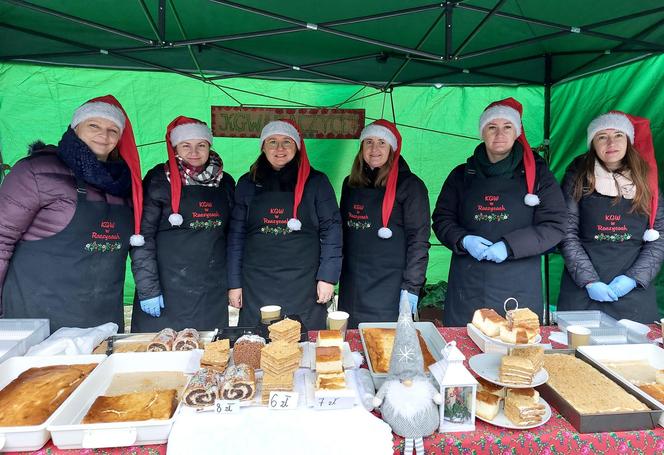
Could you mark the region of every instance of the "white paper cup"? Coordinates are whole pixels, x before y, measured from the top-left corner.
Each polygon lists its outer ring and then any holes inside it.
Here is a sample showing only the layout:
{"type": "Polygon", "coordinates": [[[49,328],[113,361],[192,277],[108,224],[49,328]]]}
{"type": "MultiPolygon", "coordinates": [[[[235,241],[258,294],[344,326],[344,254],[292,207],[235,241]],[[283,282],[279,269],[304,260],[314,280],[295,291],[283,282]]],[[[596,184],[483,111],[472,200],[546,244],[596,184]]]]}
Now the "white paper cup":
{"type": "Polygon", "coordinates": [[[342,311],[335,311],[328,313],[326,326],[328,330],[338,330],[342,333],[342,338],[345,339],[346,332],[348,324],[348,320],[350,315],[346,312],[342,311]]]}
{"type": "Polygon", "coordinates": [[[568,348],[575,349],[580,346],[584,346],[589,345],[591,330],[586,327],[578,325],[573,325],[567,327],[568,348]]]}
{"type": "Polygon", "coordinates": [[[268,305],[260,308],[261,318],[262,323],[268,323],[273,321],[279,319],[281,315],[281,307],[277,305],[268,305]]]}

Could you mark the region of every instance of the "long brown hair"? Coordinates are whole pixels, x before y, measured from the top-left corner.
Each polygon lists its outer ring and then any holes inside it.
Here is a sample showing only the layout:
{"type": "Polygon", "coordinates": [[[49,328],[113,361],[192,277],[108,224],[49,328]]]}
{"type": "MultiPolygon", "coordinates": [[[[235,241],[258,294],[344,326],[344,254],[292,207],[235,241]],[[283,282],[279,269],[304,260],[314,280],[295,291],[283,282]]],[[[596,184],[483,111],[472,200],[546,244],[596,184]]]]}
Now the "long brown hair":
{"type": "MultiPolygon", "coordinates": [[[[348,182],[349,186],[353,188],[364,188],[369,187],[371,183],[369,177],[363,172],[364,164],[364,160],[362,156],[362,144],[361,142],[359,150],[353,162],[348,182]]],[[[394,152],[391,147],[385,165],[381,166],[378,172],[374,185],[376,187],[385,187],[387,182],[388,176],[394,161],[394,152]]]]}
{"type": "MultiPolygon", "coordinates": [[[[650,212],[651,191],[648,184],[648,177],[649,165],[640,155],[628,139],[626,153],[621,162],[621,166],[613,173],[619,173],[624,175],[627,170],[630,174],[629,179],[634,183],[636,190],[635,196],[632,202],[632,206],[630,213],[635,212],[649,216],[650,212]]],[[[604,163],[598,158],[593,144],[591,143],[590,149],[585,155],[577,171],[575,178],[573,195],[577,203],[584,196],[593,193],[595,189],[595,173],[594,175],[595,163],[597,162],[608,171],[604,163]]],[[[614,205],[620,201],[621,197],[620,192],[613,202],[614,205]]]]}

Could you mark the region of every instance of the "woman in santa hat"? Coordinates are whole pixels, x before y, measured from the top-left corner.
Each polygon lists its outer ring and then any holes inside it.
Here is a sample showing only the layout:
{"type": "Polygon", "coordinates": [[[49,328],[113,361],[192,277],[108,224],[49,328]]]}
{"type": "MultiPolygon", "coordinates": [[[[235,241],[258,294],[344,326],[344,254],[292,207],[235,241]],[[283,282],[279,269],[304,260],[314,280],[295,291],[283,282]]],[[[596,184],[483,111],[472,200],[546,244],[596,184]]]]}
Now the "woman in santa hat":
{"type": "Polygon", "coordinates": [[[423,182],[414,174],[401,156],[401,136],[394,123],[381,119],[366,126],[360,136],[360,148],[353,163],[350,175],[344,180],[340,205],[344,232],[342,273],[340,281],[339,307],[350,314],[350,326],[355,327],[361,322],[396,321],[399,315],[400,294],[408,299],[412,312],[416,313],[419,293],[425,279],[428,257],[430,230],[430,213],[427,189],[423,182]]]}
{"type": "Polygon", "coordinates": [[[213,139],[211,130],[205,123],[197,119],[179,116],[168,125],[166,133],[167,162],[156,166],[148,172],[144,180],[145,197],[141,230],[145,238],[145,247],[132,251],[132,269],[135,277],[137,296],[134,303],[131,328],[133,332],[153,332],[168,327],[180,330],[189,327],[205,330],[228,326],[226,241],[235,184],[233,178],[223,170],[223,162],[219,155],[210,148],[213,139]]]}
{"type": "Polygon", "coordinates": [[[17,163],[0,188],[0,279],[3,316],[9,318],[49,318],[51,332],[63,327],[89,327],[115,321],[123,331],[123,293],[126,258],[130,246],[142,246],[143,239],[139,232],[141,216],[142,196],[140,164],[131,124],[119,102],[111,94],[90,100],[77,109],[70,124],[57,146],[38,142],[32,145],[30,155],[17,163]]]}
{"type": "Polygon", "coordinates": [[[595,118],[589,125],[587,131],[588,152],[578,158],[569,166],[563,182],[563,188],[569,214],[566,233],[561,247],[566,266],[561,286],[558,310],[600,310],[617,319],[625,318],[646,323],[659,319],[655,288],[651,284],[658,272],[664,259],[664,241],[659,237],[664,225],[664,210],[658,203],[661,198],[658,186],[657,167],[649,120],[617,111],[613,111],[595,118]]]}
{"type": "Polygon", "coordinates": [[[471,321],[474,311],[479,308],[491,308],[502,314],[505,300],[512,297],[517,298],[520,307],[528,307],[542,318],[543,308],[541,270],[541,255],[559,243],[563,236],[566,217],[565,202],[560,188],[543,159],[533,153],[526,138],[522,122],[522,105],[511,97],[489,105],[480,117],[479,131],[483,140],[466,163],[455,168],[444,183],[433,214],[433,228],[438,240],[453,251],[443,316],[445,326],[464,326],[471,321]]]}
{"type": "Polygon", "coordinates": [[[338,281],[341,267],[341,229],[339,212],[334,191],[327,177],[310,166],[304,141],[298,127],[290,120],[270,121],[263,129],[260,136],[261,152],[249,171],[238,180],[228,242],[229,258],[229,303],[236,308],[241,308],[239,326],[252,326],[260,322],[260,306],[274,304],[282,307],[282,314],[298,315],[307,329],[320,329],[326,326],[326,305],[333,296],[334,284],[338,281]]]}

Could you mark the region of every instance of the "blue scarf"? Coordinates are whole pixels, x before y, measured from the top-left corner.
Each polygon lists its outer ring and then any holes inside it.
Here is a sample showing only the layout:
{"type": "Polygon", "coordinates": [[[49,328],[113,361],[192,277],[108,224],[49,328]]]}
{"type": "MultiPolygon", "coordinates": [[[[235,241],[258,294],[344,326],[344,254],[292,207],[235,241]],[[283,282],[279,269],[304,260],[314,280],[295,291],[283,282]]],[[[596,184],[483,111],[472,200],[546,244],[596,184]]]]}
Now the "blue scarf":
{"type": "Polygon", "coordinates": [[[128,197],[131,193],[131,177],[129,168],[123,160],[102,162],[98,160],[96,156],[90,149],[76,134],[72,128],[68,128],[59,143],[57,155],[74,173],[76,177],[91,185],[96,187],[107,193],[120,197],[128,197]]]}

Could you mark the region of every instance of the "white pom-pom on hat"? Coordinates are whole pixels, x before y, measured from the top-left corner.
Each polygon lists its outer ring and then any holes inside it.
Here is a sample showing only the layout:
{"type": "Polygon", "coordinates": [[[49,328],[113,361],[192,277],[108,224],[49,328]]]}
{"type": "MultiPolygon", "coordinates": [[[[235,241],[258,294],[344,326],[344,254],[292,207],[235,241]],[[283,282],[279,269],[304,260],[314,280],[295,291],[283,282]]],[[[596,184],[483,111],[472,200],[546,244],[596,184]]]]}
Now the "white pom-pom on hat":
{"type": "Polygon", "coordinates": [[[660,235],[658,231],[654,229],[648,229],[644,232],[643,239],[646,242],[650,242],[655,241],[659,239],[660,235]]]}
{"type": "Polygon", "coordinates": [[[296,218],[290,218],[287,223],[287,227],[292,231],[300,231],[302,226],[302,224],[300,220],[296,218]]]}
{"type": "Polygon", "coordinates": [[[381,227],[378,231],[378,236],[383,239],[388,239],[392,237],[392,230],[387,227],[381,227]]]}
{"type": "Polygon", "coordinates": [[[182,225],[183,221],[183,217],[178,213],[171,213],[173,214],[169,215],[168,220],[172,227],[173,226],[178,226],[182,225]]]}
{"type": "Polygon", "coordinates": [[[533,207],[539,205],[540,201],[539,197],[535,194],[527,193],[524,198],[524,203],[529,206],[533,207]]]}
{"type": "Polygon", "coordinates": [[[139,234],[135,234],[130,236],[130,245],[135,247],[142,246],[145,244],[145,240],[143,236],[139,234]]]}

